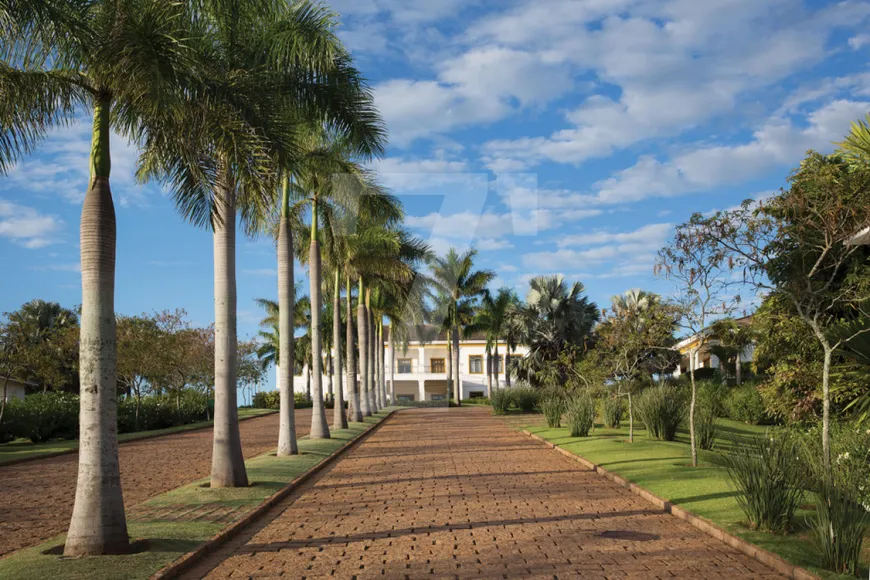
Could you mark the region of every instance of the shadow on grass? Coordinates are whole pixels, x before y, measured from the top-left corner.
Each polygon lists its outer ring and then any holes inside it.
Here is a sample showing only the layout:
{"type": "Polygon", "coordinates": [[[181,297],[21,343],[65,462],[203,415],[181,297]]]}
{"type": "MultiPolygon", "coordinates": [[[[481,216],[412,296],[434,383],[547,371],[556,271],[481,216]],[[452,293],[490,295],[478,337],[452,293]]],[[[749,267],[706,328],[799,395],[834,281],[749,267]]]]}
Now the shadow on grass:
{"type": "Polygon", "coordinates": [[[706,501],[710,500],[736,497],[740,494],[735,491],[730,492],[723,492],[679,498],[676,498],[669,500],[671,503],[678,504],[706,501]]]}

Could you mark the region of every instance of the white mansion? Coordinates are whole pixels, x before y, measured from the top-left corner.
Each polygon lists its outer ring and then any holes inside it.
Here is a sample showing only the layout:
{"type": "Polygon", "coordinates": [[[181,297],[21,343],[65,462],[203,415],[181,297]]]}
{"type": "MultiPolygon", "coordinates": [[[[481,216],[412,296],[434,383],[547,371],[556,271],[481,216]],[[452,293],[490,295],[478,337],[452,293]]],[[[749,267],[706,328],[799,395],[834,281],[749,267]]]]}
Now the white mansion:
{"type": "MultiPolygon", "coordinates": [[[[395,362],[391,373],[390,364],[392,357],[389,343],[385,343],[385,374],[388,394],[392,389],[393,379],[397,401],[431,401],[448,400],[447,375],[449,369],[447,336],[443,332],[437,335],[433,327],[426,327],[423,333],[432,337],[421,339],[415,328],[410,329],[410,338],[407,349],[396,343],[395,362]]],[[[461,397],[464,399],[487,396],[487,363],[493,366],[493,387],[505,385],[505,366],[508,356],[523,356],[528,350],[521,345],[508,355],[506,342],[498,341],[498,359],[491,352],[490,363],[486,359],[486,339],[481,335],[460,340],[459,356],[460,360],[459,368],[461,388],[461,397]]],[[[294,376],[294,391],[306,393],[308,382],[307,366],[294,376]]],[[[329,393],[329,376],[323,375],[324,394],[329,393]]],[[[383,334],[388,337],[389,332],[386,326],[383,334]]],[[[347,396],[347,385],[343,388],[347,396]]]]}

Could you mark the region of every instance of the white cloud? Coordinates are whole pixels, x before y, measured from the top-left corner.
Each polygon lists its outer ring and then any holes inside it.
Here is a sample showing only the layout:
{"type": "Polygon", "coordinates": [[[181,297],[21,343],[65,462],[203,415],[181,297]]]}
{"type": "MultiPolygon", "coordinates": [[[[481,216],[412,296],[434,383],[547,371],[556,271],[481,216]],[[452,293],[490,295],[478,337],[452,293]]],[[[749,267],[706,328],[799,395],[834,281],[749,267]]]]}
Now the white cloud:
{"type": "Polygon", "coordinates": [[[657,248],[661,245],[673,229],[673,225],[669,223],[658,223],[645,225],[636,230],[629,232],[619,232],[599,231],[562,237],[556,242],[560,247],[573,246],[586,246],[610,244],[638,244],[642,246],[651,246],[657,248]]]}
{"type": "Polygon", "coordinates": [[[870,102],[835,100],[807,115],[805,126],[800,126],[790,119],[777,117],[770,119],[755,132],[751,141],[741,144],[702,147],[679,154],[666,163],[649,156],[642,156],[636,164],[597,184],[596,200],[604,205],[634,201],[650,197],[665,197],[714,188],[723,185],[743,182],[759,176],[774,167],[796,164],[808,149],[831,150],[833,141],[843,138],[853,120],[863,116],[870,108],[870,102]]]}
{"type": "Polygon", "coordinates": [[[591,158],[606,157],[643,140],[678,135],[716,117],[732,113],[739,99],[759,92],[798,70],[822,61],[829,36],[838,26],[858,26],[870,15],[870,4],[845,2],[810,12],[800,0],[772,0],[764,3],[753,0],[669,0],[655,3],[594,1],[580,5],[569,0],[523,4],[513,11],[486,20],[471,30],[477,36],[550,55],[551,61],[568,63],[594,76],[603,87],[616,86],[618,91],[608,90],[588,97],[579,108],[565,114],[566,126],[548,135],[492,140],[483,147],[484,159],[492,168],[509,167],[514,170],[547,161],[576,164],[591,158]]]}
{"type": "Polygon", "coordinates": [[[858,50],[867,45],[870,44],[870,34],[858,34],[858,35],[848,38],[848,46],[854,50],[858,50]]]}
{"type": "Polygon", "coordinates": [[[572,85],[568,68],[560,62],[548,62],[545,56],[520,50],[493,46],[472,49],[457,57],[449,59],[438,65],[436,80],[393,79],[375,86],[376,102],[390,128],[392,142],[400,146],[409,144],[417,138],[428,137],[460,127],[496,121],[524,107],[541,105],[566,92],[572,85]]]}
{"type": "Polygon", "coordinates": [[[0,199],[0,237],[4,237],[28,249],[35,249],[45,247],[58,241],[57,235],[62,228],[64,222],[55,216],[42,214],[35,209],[5,200],[0,199]]]}
{"type": "MultiPolygon", "coordinates": [[[[46,197],[60,197],[73,204],[81,204],[86,194],[90,172],[91,127],[88,121],[82,119],[69,126],[60,128],[51,133],[32,155],[17,163],[0,184],[0,190],[13,190],[25,188],[30,192],[46,197]]],[[[112,164],[111,185],[114,198],[121,207],[147,205],[147,188],[136,183],[135,170],[138,153],[136,147],[113,133],[110,139],[112,164]]]]}
{"type": "Polygon", "coordinates": [[[605,278],[651,274],[656,253],[664,244],[674,228],[670,223],[646,224],[635,230],[626,232],[598,231],[559,238],[556,242],[558,250],[527,253],[522,256],[522,263],[528,268],[560,270],[583,272],[583,278],[605,278]],[[570,249],[569,246],[577,247],[585,249],[570,249]],[[604,268],[603,272],[594,270],[604,268]]]}

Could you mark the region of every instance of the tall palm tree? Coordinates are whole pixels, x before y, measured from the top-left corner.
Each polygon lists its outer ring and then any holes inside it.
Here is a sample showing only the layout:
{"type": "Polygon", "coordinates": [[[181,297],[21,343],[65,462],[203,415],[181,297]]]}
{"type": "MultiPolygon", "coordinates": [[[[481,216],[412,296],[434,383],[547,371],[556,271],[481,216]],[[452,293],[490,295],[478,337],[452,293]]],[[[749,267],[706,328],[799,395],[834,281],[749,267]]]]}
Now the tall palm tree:
{"type": "Polygon", "coordinates": [[[92,111],[93,126],[89,184],[82,209],[81,230],[82,306],[80,352],[81,403],[79,469],[74,509],[65,547],[66,555],[87,555],[125,552],[128,541],[117,455],[114,287],[116,225],[110,182],[110,134],[112,127],[130,137],[161,130],[146,121],[154,109],[174,110],[174,91],[194,72],[196,60],[192,49],[196,34],[186,4],[152,0],[37,2],[4,2],[0,12],[0,173],[5,173],[15,160],[32,150],[51,128],[72,122],[82,108],[92,111]]]}
{"type": "Polygon", "coordinates": [[[315,118],[363,149],[380,150],[380,120],[372,105],[371,92],[334,35],[335,16],[320,5],[305,1],[287,3],[281,0],[206,0],[199,11],[212,43],[205,94],[186,91],[188,114],[181,119],[162,118],[163,122],[176,128],[174,140],[151,144],[147,167],[158,167],[157,173],[168,177],[184,214],[197,224],[211,224],[215,232],[216,276],[216,328],[218,335],[216,354],[216,420],[211,484],[215,487],[247,485],[238,432],[238,419],[235,407],[235,361],[228,345],[235,342],[235,306],[234,231],[237,214],[251,235],[262,227],[263,219],[275,209],[276,177],[282,171],[295,171],[294,163],[301,157],[300,137],[315,118]],[[376,139],[372,139],[372,126],[378,127],[376,139]],[[210,98],[213,94],[230,98],[210,98]]]}
{"type": "MultiPolygon", "coordinates": [[[[498,343],[503,338],[507,324],[508,308],[518,301],[515,292],[507,287],[500,287],[494,296],[487,291],[482,300],[475,319],[475,325],[486,334],[487,359],[489,360],[489,350],[493,350],[495,361],[500,361],[498,343]]],[[[491,396],[493,367],[495,376],[495,387],[499,389],[499,381],[498,377],[500,366],[499,362],[494,365],[490,362],[487,369],[488,377],[488,396],[491,396]]]]}
{"type": "Polygon", "coordinates": [[[457,405],[460,405],[461,391],[459,360],[459,340],[461,328],[471,322],[461,320],[460,315],[464,307],[475,304],[484,294],[487,286],[495,277],[495,273],[489,270],[474,270],[474,259],[478,252],[474,249],[470,249],[460,254],[452,247],[444,257],[436,257],[430,260],[432,279],[449,298],[447,317],[450,323],[454,380],[454,395],[457,405]]]}

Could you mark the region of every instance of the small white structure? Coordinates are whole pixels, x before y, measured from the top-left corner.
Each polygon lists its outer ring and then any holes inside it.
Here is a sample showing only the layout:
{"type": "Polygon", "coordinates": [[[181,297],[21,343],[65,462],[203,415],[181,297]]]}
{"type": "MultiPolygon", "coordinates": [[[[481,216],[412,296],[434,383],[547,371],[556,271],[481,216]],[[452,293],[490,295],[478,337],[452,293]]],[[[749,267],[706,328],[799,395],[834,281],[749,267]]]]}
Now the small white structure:
{"type": "MultiPolygon", "coordinates": [[[[410,330],[411,335],[407,350],[397,343],[392,374],[390,368],[391,354],[389,342],[385,342],[385,376],[387,393],[392,392],[391,376],[395,379],[395,390],[397,402],[406,401],[445,401],[449,399],[448,386],[449,353],[446,333],[439,334],[430,326],[423,333],[436,337],[431,340],[422,340],[413,326],[410,330]]],[[[459,369],[462,399],[487,396],[487,364],[493,369],[493,388],[505,386],[505,370],[508,356],[515,357],[525,356],[528,348],[520,346],[508,355],[507,343],[499,341],[497,359],[492,351],[487,363],[485,337],[480,335],[460,340],[459,355],[460,360],[459,369]]],[[[307,392],[307,367],[296,371],[294,378],[294,392],[307,392]]],[[[323,383],[324,395],[328,392],[329,377],[324,374],[323,383]]],[[[384,335],[389,338],[389,327],[384,327],[384,335]]],[[[345,400],[347,400],[348,385],[344,385],[345,400]]]]}
{"type": "Polygon", "coordinates": [[[11,378],[0,377],[0,398],[4,399],[7,402],[13,399],[23,400],[25,396],[28,387],[34,387],[35,385],[27,382],[11,378]]]}
{"type": "MultiPolygon", "coordinates": [[[[709,347],[717,345],[719,341],[715,338],[708,338],[709,330],[687,337],[675,345],[674,349],[680,351],[681,359],[673,374],[674,378],[691,371],[706,368],[717,369],[721,367],[721,362],[717,356],[711,352],[709,347]],[[703,342],[701,348],[693,354],[692,350],[698,347],[699,342],[703,342]]],[[[749,344],[740,354],[740,363],[744,368],[754,360],[755,344],[749,344]]],[[[751,320],[751,315],[735,320],[739,324],[749,324],[751,320]]]]}

